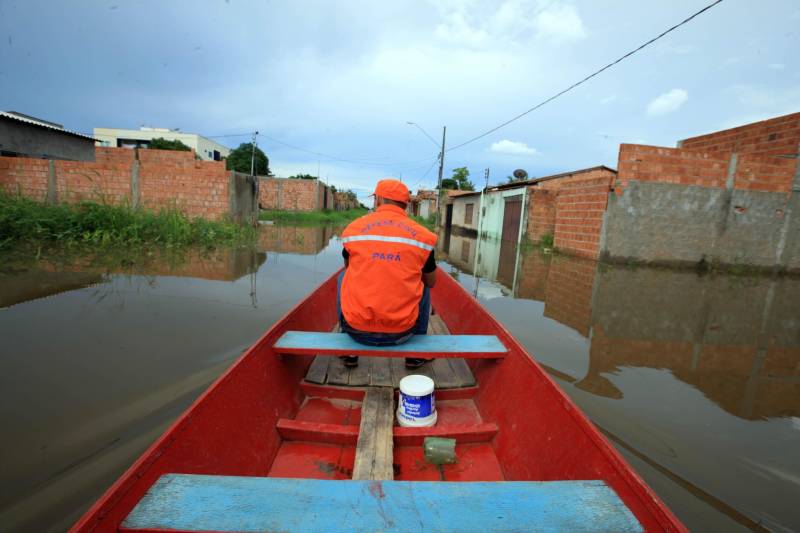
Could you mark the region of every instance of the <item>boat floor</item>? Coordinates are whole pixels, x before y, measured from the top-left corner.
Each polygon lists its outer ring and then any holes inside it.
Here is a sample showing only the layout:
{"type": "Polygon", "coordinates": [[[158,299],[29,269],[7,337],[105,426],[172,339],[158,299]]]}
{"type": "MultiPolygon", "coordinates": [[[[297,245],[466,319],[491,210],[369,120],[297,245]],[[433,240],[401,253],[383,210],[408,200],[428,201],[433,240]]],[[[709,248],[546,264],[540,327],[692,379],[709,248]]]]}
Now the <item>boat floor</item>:
{"type": "MultiPolygon", "coordinates": [[[[390,386],[397,388],[401,379],[410,374],[419,374],[426,375],[434,380],[437,389],[449,389],[475,386],[475,378],[464,359],[435,359],[416,369],[407,369],[402,358],[359,357],[359,366],[353,368],[346,368],[339,357],[317,356],[311,365],[305,378],[306,382],[315,384],[351,387],[390,386]]],[[[447,327],[438,315],[432,314],[429,322],[428,333],[442,335],[449,334],[447,327]]]]}
{"type": "MultiPolygon", "coordinates": [[[[399,380],[412,373],[428,375],[434,380],[437,390],[452,389],[436,398],[438,420],[435,428],[415,428],[414,433],[418,438],[411,437],[394,423],[393,471],[395,480],[420,481],[504,481],[501,467],[490,442],[497,431],[488,430],[472,398],[476,381],[464,359],[436,359],[417,369],[407,370],[402,358],[361,357],[357,368],[346,368],[338,357],[316,356],[305,378],[308,394],[291,424],[304,426],[302,432],[284,434],[281,445],[268,473],[271,477],[330,479],[351,479],[356,455],[355,439],[361,420],[361,401],[351,394],[332,393],[333,389],[375,387],[398,387],[399,380]],[[428,431],[450,431],[457,433],[456,465],[432,465],[425,461],[421,440],[428,431]]],[[[430,334],[449,334],[447,327],[438,315],[432,313],[428,330],[430,334]]]]}

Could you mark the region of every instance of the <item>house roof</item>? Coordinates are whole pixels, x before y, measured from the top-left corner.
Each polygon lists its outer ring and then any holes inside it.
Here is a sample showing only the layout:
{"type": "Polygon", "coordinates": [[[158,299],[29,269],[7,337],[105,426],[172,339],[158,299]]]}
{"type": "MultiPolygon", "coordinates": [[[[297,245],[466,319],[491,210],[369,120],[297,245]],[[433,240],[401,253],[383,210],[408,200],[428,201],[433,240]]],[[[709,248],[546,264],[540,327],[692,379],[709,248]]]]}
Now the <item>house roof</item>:
{"type": "Polygon", "coordinates": [[[93,141],[97,141],[94,137],[76,132],[65,130],[61,125],[15,112],[8,112],[0,111],[0,118],[3,118],[14,121],[28,124],[34,126],[81,138],[93,141]]]}
{"type": "Polygon", "coordinates": [[[616,170],[606,166],[601,165],[593,167],[577,170],[551,175],[527,180],[508,183],[490,187],[489,190],[503,190],[536,185],[537,183],[561,178],[569,177],[578,174],[600,170],[604,170],[612,172],[616,174],[616,170]]]}

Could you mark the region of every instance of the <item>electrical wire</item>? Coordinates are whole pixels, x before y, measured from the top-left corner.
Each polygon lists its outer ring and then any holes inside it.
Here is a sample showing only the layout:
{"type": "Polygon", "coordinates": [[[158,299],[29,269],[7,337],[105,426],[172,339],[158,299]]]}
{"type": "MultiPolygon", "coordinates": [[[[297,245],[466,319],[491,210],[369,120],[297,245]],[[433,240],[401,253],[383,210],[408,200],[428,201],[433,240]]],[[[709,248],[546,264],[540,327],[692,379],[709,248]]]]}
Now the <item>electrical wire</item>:
{"type": "Polygon", "coordinates": [[[469,144],[489,135],[514,122],[583,84],[608,69],[640,51],[703,13],[719,4],[724,0],[716,0],[665,31],[596,71],[590,74],[582,79],[539,103],[527,110],[500,124],[466,141],[445,150],[447,152],[453,151],[469,144]]]}
{"type": "MultiPolygon", "coordinates": [[[[382,167],[393,167],[410,165],[422,162],[428,162],[431,158],[429,157],[415,160],[394,162],[389,161],[383,162],[378,162],[374,160],[385,159],[384,157],[370,158],[346,158],[315,151],[288,143],[259,132],[260,136],[273,142],[292,149],[320,157],[337,161],[350,163],[358,165],[382,167]]],[[[205,136],[210,139],[251,136],[253,132],[240,134],[232,134],[205,136]]]]}

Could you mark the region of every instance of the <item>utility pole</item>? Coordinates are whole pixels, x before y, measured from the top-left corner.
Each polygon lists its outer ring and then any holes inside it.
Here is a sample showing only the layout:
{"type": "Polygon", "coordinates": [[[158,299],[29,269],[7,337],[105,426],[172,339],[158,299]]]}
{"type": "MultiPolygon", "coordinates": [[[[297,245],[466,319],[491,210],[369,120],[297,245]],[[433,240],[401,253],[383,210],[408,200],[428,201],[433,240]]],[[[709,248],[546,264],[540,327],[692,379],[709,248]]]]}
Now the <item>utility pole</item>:
{"type": "Polygon", "coordinates": [[[256,137],[259,132],[254,130],[252,137],[251,146],[251,176],[255,176],[255,157],[256,137]]]}
{"type": "Polygon", "coordinates": [[[489,178],[490,173],[490,169],[486,167],[485,172],[485,188],[488,188],[489,178]]]}
{"type": "Polygon", "coordinates": [[[442,142],[439,157],[439,166],[437,188],[437,206],[435,220],[435,228],[439,228],[439,214],[442,202],[441,201],[442,197],[441,192],[441,186],[443,173],[445,146],[446,132],[446,126],[443,126],[442,142]]]}

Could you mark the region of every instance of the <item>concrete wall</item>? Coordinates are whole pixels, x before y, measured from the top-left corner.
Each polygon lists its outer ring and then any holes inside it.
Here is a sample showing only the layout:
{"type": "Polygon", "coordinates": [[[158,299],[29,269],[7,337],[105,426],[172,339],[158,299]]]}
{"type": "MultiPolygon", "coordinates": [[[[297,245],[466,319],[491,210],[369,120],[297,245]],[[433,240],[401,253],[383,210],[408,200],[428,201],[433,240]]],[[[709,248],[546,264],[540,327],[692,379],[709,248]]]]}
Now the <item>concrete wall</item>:
{"type": "Polygon", "coordinates": [[[478,228],[481,198],[479,193],[463,196],[457,196],[453,198],[452,225],[460,228],[477,232],[478,228]],[[472,203],[472,217],[471,222],[467,223],[465,221],[466,206],[472,203]]]}
{"type": "Polygon", "coordinates": [[[19,121],[0,116],[0,152],[6,152],[24,157],[60,160],[93,161],[95,156],[93,139],[79,137],[65,132],[19,121]]]}
{"type": "MultiPolygon", "coordinates": [[[[480,212],[481,212],[481,219],[479,227],[480,237],[485,238],[499,240],[502,238],[503,222],[505,211],[505,199],[510,197],[521,196],[522,205],[520,215],[520,226],[523,235],[525,226],[527,200],[527,192],[528,188],[524,187],[519,188],[490,191],[485,191],[482,196],[480,212]]],[[[515,236],[514,241],[518,241],[515,236]]]]}
{"type": "Polygon", "coordinates": [[[800,189],[797,160],[756,153],[695,152],[690,150],[623,144],[620,149],[619,174],[614,193],[610,195],[603,235],[601,258],[613,261],[631,260],[663,264],[696,264],[745,265],[791,271],[800,270],[800,217],[797,193],[800,189]]]}
{"type": "Polygon", "coordinates": [[[75,203],[85,201],[146,207],[150,209],[175,208],[192,217],[219,219],[239,213],[247,207],[242,195],[253,188],[242,185],[232,203],[231,184],[236,184],[238,179],[225,169],[225,162],[197,161],[191,152],[96,147],[95,162],[86,162],[0,157],[0,187],[12,194],[18,193],[39,201],[75,203]]]}

